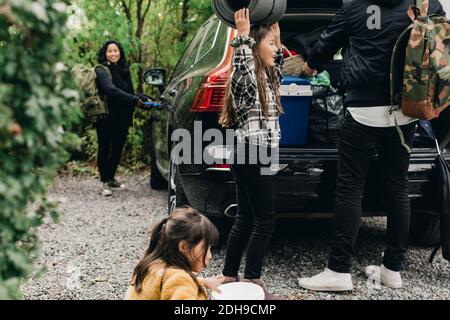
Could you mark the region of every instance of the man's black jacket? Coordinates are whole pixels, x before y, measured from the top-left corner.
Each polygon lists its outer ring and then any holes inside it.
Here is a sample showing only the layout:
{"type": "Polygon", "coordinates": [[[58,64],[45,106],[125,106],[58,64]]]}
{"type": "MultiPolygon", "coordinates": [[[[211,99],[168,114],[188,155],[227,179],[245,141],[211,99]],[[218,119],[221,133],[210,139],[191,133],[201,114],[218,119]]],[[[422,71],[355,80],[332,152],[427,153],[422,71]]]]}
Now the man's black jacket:
{"type": "MultiPolygon", "coordinates": [[[[414,4],[415,0],[344,0],[342,8],[338,11],[332,22],[322,34],[308,59],[308,63],[311,68],[321,70],[322,65],[331,60],[338,51],[343,47],[343,62],[341,72],[341,81],[340,86],[348,91],[348,96],[346,100],[346,105],[356,107],[390,105],[389,84],[389,78],[390,62],[394,46],[399,36],[411,23],[407,13],[408,7],[414,4]],[[368,8],[376,4],[381,10],[381,29],[369,29],[368,20],[374,13],[368,8]]],[[[446,16],[442,6],[438,0],[430,0],[430,14],[435,13],[446,16]]]]}

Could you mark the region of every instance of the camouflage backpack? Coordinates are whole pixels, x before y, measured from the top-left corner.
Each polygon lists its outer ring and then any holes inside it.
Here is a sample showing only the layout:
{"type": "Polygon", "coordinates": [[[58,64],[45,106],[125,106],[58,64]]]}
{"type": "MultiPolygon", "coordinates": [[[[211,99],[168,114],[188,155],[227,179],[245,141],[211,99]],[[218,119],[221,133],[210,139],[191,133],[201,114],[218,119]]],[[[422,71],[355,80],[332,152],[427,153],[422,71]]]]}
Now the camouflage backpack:
{"type": "Polygon", "coordinates": [[[105,98],[99,94],[96,82],[96,78],[97,78],[95,70],[97,68],[103,68],[112,80],[112,76],[110,70],[106,67],[102,65],[97,65],[94,67],[90,67],[83,65],[75,65],[72,69],[72,74],[76,85],[82,93],[81,108],[84,113],[89,119],[93,123],[105,117],[109,114],[107,104],[105,98]]]}
{"type": "Polygon", "coordinates": [[[439,117],[440,112],[450,105],[450,21],[445,17],[437,15],[428,16],[429,8],[429,0],[416,0],[416,6],[411,6],[408,10],[408,15],[413,22],[400,36],[394,49],[391,66],[391,105],[400,104],[404,114],[417,119],[428,120],[439,117]]]}

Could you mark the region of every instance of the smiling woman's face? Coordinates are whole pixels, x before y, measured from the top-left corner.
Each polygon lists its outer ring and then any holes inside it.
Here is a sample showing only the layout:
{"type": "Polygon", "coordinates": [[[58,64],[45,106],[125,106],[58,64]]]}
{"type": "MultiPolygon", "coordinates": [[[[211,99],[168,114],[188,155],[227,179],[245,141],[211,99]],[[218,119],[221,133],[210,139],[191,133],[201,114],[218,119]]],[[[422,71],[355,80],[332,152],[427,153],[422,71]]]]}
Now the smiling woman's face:
{"type": "Polygon", "coordinates": [[[120,52],[119,48],[116,44],[112,43],[108,45],[106,52],[106,58],[109,62],[113,63],[117,63],[120,59],[120,52]]]}

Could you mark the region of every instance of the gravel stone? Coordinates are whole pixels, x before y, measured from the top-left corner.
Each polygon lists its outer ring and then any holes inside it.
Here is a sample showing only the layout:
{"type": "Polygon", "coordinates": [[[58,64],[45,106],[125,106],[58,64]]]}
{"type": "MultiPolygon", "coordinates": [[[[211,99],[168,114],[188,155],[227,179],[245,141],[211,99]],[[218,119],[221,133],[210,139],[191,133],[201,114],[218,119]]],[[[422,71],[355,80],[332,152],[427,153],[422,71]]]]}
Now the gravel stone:
{"type": "MultiPolygon", "coordinates": [[[[36,265],[36,271],[22,284],[22,291],[27,299],[122,299],[128,285],[132,271],[147,247],[149,239],[149,228],[167,214],[166,192],[153,190],[148,185],[148,174],[144,173],[122,178],[128,189],[115,191],[112,197],[103,197],[99,194],[101,185],[95,178],[87,176],[61,176],[56,179],[49,193],[50,197],[61,202],[60,207],[63,213],[57,225],[48,218],[40,228],[39,235],[42,242],[42,253],[36,265]]],[[[363,272],[365,265],[380,264],[384,241],[386,219],[382,217],[364,218],[355,251],[353,278],[355,289],[349,293],[321,293],[304,290],[298,286],[298,279],[316,274],[325,268],[331,239],[332,221],[323,219],[309,220],[280,220],[270,245],[263,271],[263,277],[269,290],[275,294],[291,299],[355,300],[360,299],[450,299],[450,264],[439,255],[431,266],[427,261],[432,248],[410,247],[403,275],[404,288],[396,290],[375,286],[367,280],[363,272]]],[[[223,245],[213,252],[213,258],[208,269],[202,272],[203,277],[220,274],[223,263],[224,249],[223,245]]]]}

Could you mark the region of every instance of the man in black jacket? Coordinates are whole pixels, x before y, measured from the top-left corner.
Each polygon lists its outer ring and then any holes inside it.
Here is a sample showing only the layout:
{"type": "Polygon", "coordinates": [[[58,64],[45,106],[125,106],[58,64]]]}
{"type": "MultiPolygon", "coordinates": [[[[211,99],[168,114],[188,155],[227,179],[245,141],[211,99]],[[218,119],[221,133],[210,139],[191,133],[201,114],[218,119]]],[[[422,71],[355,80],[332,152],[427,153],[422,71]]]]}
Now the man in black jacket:
{"type": "MultiPolygon", "coordinates": [[[[377,153],[385,173],[383,192],[388,214],[386,247],[381,266],[367,266],[366,275],[372,279],[392,288],[400,288],[402,284],[400,273],[402,269],[409,240],[410,208],[408,184],[408,171],[410,154],[417,121],[404,115],[400,110],[390,114],[389,74],[391,57],[396,40],[411,22],[407,14],[408,7],[414,4],[415,0],[344,0],[342,8],[338,11],[330,26],[322,33],[308,60],[305,70],[306,74],[314,74],[343,47],[343,60],[341,74],[341,85],[348,93],[345,103],[347,108],[346,118],[342,128],[339,149],[338,172],[335,206],[335,231],[327,268],[324,272],[310,278],[302,278],[299,283],[304,288],[320,291],[343,291],[352,290],[351,265],[354,244],[359,230],[361,215],[361,203],[366,175],[373,155],[377,153]],[[404,137],[402,142],[394,124],[399,125],[404,137]]],[[[429,0],[429,13],[445,14],[439,0],[429,0]]]]}

